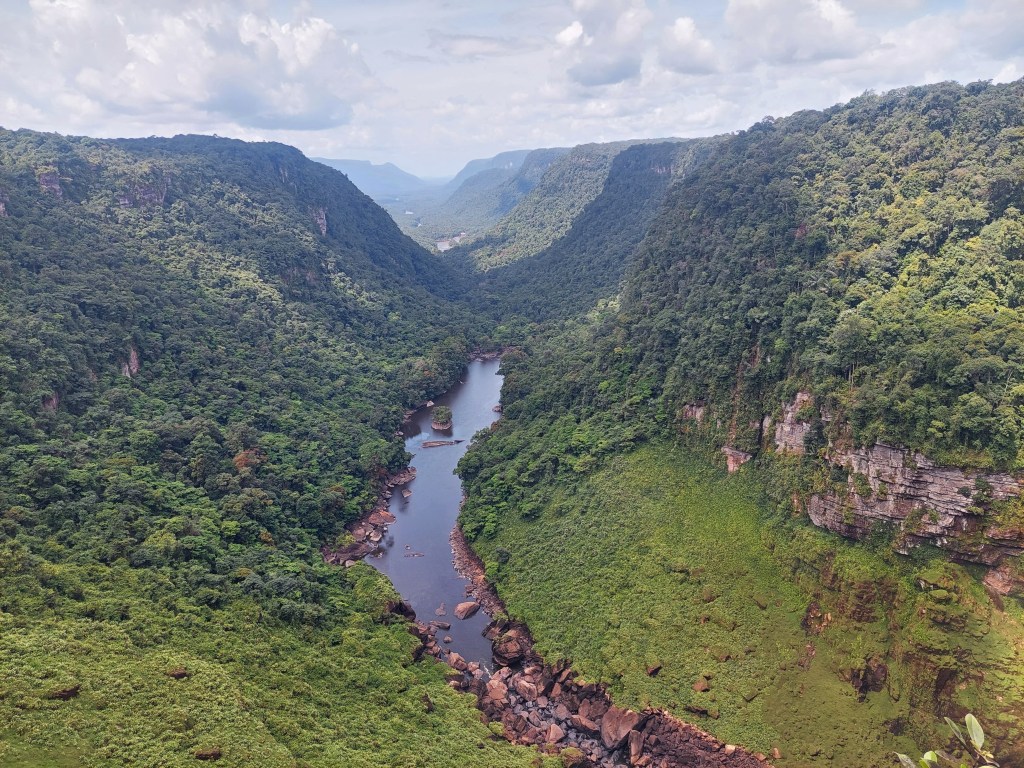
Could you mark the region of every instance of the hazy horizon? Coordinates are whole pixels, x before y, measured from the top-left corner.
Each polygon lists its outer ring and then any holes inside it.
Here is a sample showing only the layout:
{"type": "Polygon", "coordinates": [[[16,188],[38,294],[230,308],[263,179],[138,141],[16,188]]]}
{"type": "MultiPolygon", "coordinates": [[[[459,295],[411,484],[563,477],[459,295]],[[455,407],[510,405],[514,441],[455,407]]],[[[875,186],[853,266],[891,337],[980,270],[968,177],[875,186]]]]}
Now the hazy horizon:
{"type": "Polygon", "coordinates": [[[744,129],[765,116],[829,107],[863,93],[945,80],[1006,82],[1024,76],[1024,5],[987,0],[730,0],[714,3],[626,0],[503,1],[490,3],[384,0],[371,5],[311,0],[239,0],[130,3],[125,0],[0,0],[0,62],[7,77],[0,105],[0,126],[106,137],[202,133],[293,144],[309,156],[389,162],[421,178],[451,177],[468,161],[504,151],[667,136],[696,137],[744,129]]]}

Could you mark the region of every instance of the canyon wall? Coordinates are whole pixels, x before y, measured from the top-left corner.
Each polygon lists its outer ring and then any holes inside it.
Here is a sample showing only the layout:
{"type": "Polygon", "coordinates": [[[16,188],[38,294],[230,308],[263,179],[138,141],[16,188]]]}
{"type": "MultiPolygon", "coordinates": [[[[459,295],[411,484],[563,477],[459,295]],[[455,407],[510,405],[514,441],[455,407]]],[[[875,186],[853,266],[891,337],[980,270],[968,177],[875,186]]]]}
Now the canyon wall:
{"type": "MultiPolygon", "coordinates": [[[[984,473],[936,463],[923,454],[900,447],[878,443],[868,447],[838,447],[830,444],[825,455],[829,464],[846,469],[846,483],[811,495],[805,502],[806,512],[815,524],[849,538],[864,539],[881,526],[897,533],[897,547],[903,552],[925,543],[949,551],[953,560],[998,566],[1024,553],[1024,526],[1000,522],[995,508],[1020,496],[1022,480],[1007,473],[984,473]]],[[[774,444],[777,453],[804,454],[804,439],[811,429],[810,422],[797,419],[802,409],[813,401],[809,393],[799,392],[793,402],[783,407],[781,420],[775,425],[774,444]]]]}

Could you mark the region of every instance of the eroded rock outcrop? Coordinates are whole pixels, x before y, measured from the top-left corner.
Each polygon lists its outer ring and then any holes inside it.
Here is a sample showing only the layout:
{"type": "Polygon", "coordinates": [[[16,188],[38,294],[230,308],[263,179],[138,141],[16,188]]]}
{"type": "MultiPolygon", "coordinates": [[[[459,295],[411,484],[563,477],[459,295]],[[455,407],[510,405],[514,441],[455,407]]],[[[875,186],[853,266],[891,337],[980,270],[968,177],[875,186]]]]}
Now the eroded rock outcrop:
{"type": "MultiPolygon", "coordinates": [[[[953,560],[974,562],[992,566],[1024,553],[1024,527],[1017,525],[999,525],[993,518],[992,505],[1020,496],[1023,482],[1007,473],[986,473],[938,464],[921,453],[900,447],[878,443],[869,447],[839,447],[831,444],[825,454],[828,464],[846,469],[846,484],[813,495],[804,503],[810,520],[817,525],[849,538],[864,539],[881,527],[897,532],[897,546],[903,551],[922,544],[930,544],[950,552],[953,560]]],[[[782,408],[782,419],[775,425],[774,446],[777,453],[803,455],[812,424],[806,413],[814,398],[803,390],[782,408]]]]}
{"type": "Polygon", "coordinates": [[[720,450],[726,457],[728,473],[732,473],[738,471],[741,466],[752,459],[752,454],[748,453],[727,445],[720,450]]]}
{"type": "Polygon", "coordinates": [[[121,370],[122,375],[130,379],[139,372],[141,367],[139,353],[135,346],[131,345],[129,349],[128,359],[122,363],[121,370]]]}
{"type": "Polygon", "coordinates": [[[809,392],[801,391],[796,394],[793,402],[784,405],[781,419],[775,426],[774,440],[777,452],[801,455],[805,454],[805,440],[812,426],[808,420],[801,418],[803,409],[811,404],[812,398],[809,392]]]}
{"type": "Polygon", "coordinates": [[[63,191],[61,186],[59,173],[55,170],[46,170],[37,172],[37,180],[41,191],[51,195],[59,199],[63,199],[63,191]]]}
{"type": "Polygon", "coordinates": [[[315,223],[317,224],[322,236],[326,237],[328,229],[327,221],[326,208],[322,206],[314,207],[311,212],[315,223]]]}
{"type": "Polygon", "coordinates": [[[126,187],[118,196],[118,204],[125,208],[137,208],[158,207],[163,205],[172,179],[171,175],[165,174],[157,181],[147,183],[135,182],[129,183],[126,187]]]}
{"type": "Polygon", "coordinates": [[[684,419],[691,419],[695,421],[699,424],[702,423],[707,409],[705,404],[697,403],[688,403],[683,406],[679,412],[679,416],[684,419]]]}
{"type": "Polygon", "coordinates": [[[949,551],[954,559],[996,565],[1006,557],[1024,554],[1024,530],[1014,527],[998,527],[991,521],[986,508],[988,504],[1019,496],[1022,486],[1016,478],[1003,473],[978,473],[956,467],[938,465],[920,453],[882,444],[867,447],[832,450],[828,461],[848,469],[849,477],[845,489],[812,495],[807,504],[808,515],[815,524],[850,538],[864,539],[881,524],[899,530],[904,550],[926,542],[949,551]]]}

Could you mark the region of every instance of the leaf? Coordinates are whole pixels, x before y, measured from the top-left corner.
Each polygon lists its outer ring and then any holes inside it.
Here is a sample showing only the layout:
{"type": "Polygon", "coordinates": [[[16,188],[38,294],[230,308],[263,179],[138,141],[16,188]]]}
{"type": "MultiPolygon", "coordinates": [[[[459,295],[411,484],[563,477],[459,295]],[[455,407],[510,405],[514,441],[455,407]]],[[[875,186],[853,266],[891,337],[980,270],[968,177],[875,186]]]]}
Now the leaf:
{"type": "Polygon", "coordinates": [[[984,744],[985,738],[984,732],[979,722],[973,714],[966,714],[965,721],[970,738],[976,749],[981,750],[984,744]]]}
{"type": "Polygon", "coordinates": [[[913,761],[909,756],[900,753],[896,753],[897,759],[898,757],[900,763],[903,768],[918,768],[913,761]]]}
{"type": "Polygon", "coordinates": [[[938,755],[933,751],[929,751],[923,755],[920,761],[921,768],[935,768],[938,764],[938,755]]]}
{"type": "Polygon", "coordinates": [[[945,721],[956,738],[966,747],[967,743],[966,738],[958,724],[949,717],[944,717],[945,721]]]}

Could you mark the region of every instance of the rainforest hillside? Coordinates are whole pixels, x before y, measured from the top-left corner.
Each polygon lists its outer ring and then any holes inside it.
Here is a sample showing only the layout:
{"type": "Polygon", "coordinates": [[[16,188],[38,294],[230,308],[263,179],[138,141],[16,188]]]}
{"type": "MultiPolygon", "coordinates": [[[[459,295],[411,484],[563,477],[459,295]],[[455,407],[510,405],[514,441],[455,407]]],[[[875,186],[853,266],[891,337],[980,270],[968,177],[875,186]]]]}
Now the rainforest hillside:
{"type": "Polygon", "coordinates": [[[471,316],[444,297],[459,281],[449,268],[402,235],[388,216],[339,174],[284,146],[202,137],[107,141],[5,130],[0,133],[0,718],[0,762],[7,766],[192,765],[200,758],[236,766],[526,764],[532,758],[492,739],[469,700],[450,691],[437,664],[411,662],[414,640],[390,610],[397,596],[368,566],[326,567],[318,549],[343,534],[342,525],[369,509],[385,476],[407,462],[395,434],[404,410],[454,381],[480,331],[471,316]]]}
{"type": "Polygon", "coordinates": [[[700,165],[711,152],[716,139],[681,142],[637,143],[623,148],[619,145],[597,145],[614,159],[581,189],[581,177],[575,173],[561,173],[595,152],[592,146],[574,149],[565,163],[556,163],[543,179],[544,189],[528,196],[485,238],[455,251],[447,258],[467,272],[480,267],[472,260],[491,249],[498,249],[510,262],[484,269],[467,297],[480,311],[489,313],[509,324],[517,318],[528,322],[570,317],[589,310],[596,302],[616,294],[626,266],[660,208],[671,183],[700,165]]]}
{"type": "MultiPolygon", "coordinates": [[[[600,195],[611,172],[613,163],[620,153],[639,142],[624,141],[600,144],[579,145],[557,158],[522,199],[513,207],[481,237],[476,237],[450,256],[467,260],[477,271],[484,271],[539,253],[568,232],[576,219],[591,202],[600,195]]],[[[673,164],[662,155],[661,172],[671,175],[673,164]]],[[[626,223],[626,217],[615,216],[614,221],[626,223]]],[[[627,162],[622,170],[630,169],[627,162]]]]}
{"type": "Polygon", "coordinates": [[[940,743],[939,718],[973,711],[989,722],[1010,764],[1021,759],[1024,681],[1020,554],[1024,549],[1019,473],[1024,467],[1024,371],[1020,260],[1024,255],[1024,82],[1003,85],[946,83],[860,97],[828,110],[766,120],[720,142],[670,189],[625,272],[620,295],[543,337],[533,336],[505,357],[504,419],[460,465],[470,495],[461,520],[514,614],[528,620],[547,656],[570,658],[590,678],[606,680],[625,701],[667,707],[715,732],[764,749],[780,745],[783,765],[888,765],[887,750],[940,743]]]}

